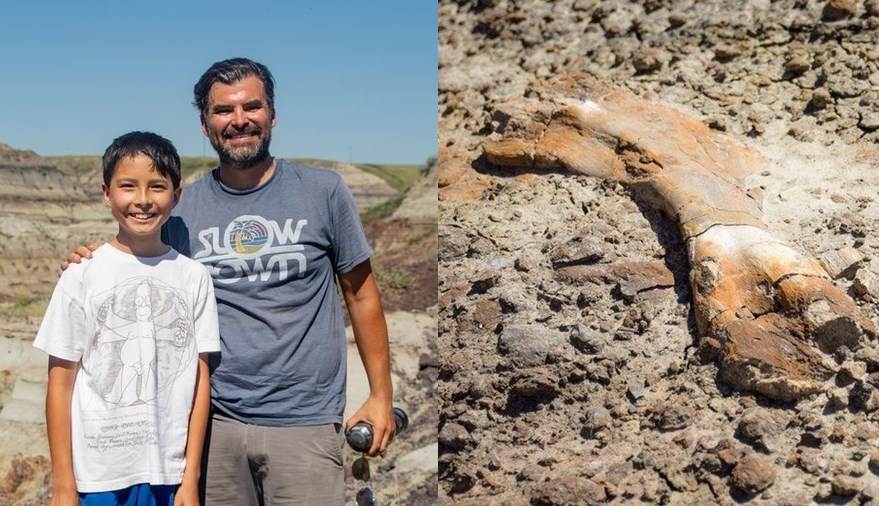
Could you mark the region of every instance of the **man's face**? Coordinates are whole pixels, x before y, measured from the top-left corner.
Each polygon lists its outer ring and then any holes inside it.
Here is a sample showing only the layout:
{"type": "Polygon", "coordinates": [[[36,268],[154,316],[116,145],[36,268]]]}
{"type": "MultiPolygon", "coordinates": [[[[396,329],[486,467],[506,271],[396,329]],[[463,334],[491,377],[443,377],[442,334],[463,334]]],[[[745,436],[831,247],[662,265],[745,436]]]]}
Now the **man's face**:
{"type": "Polygon", "coordinates": [[[275,116],[266,96],[263,84],[257,76],[248,76],[241,80],[229,85],[218,82],[213,84],[208,95],[208,107],[202,122],[202,131],[209,139],[220,158],[221,162],[232,162],[246,167],[263,160],[267,157],[271,138],[271,130],[275,125],[275,116]]]}

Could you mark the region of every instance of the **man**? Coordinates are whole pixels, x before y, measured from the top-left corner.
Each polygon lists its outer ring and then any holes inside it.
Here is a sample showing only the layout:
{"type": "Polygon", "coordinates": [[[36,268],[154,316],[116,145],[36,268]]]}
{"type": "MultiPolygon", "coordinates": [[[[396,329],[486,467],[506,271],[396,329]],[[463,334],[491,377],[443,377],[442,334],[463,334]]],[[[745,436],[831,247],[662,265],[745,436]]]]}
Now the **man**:
{"type": "Polygon", "coordinates": [[[367,456],[383,452],[394,433],[387,327],[369,259],[371,255],[350,191],[335,172],[309,168],[274,158],[269,153],[272,128],[276,125],[273,79],[267,67],[239,57],[213,64],[194,86],[195,106],[199,109],[202,129],[221,159],[219,167],[184,189],[181,201],[164,230],[163,239],[180,252],[205,264],[213,277],[218,304],[222,352],[211,364],[213,409],[206,455],[206,504],[344,504],[342,416],[345,402],[346,345],[342,313],[334,279],[338,279],[370,386],[370,396],[346,423],[346,428],[362,420],[372,425],[376,436],[367,456]]]}

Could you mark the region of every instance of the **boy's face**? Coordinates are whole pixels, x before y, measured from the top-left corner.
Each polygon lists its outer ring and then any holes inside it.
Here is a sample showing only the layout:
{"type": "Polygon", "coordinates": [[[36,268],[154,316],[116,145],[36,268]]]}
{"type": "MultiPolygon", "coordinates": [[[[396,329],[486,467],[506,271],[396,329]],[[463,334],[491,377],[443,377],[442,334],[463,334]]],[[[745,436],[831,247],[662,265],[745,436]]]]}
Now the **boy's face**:
{"type": "Polygon", "coordinates": [[[142,155],[120,159],[108,186],[102,185],[105,203],[110,209],[114,218],[119,224],[119,239],[128,241],[133,244],[146,243],[159,239],[162,224],[166,222],[177,203],[181,192],[180,188],[174,189],[172,181],[155,170],[151,158],[142,155]]]}
{"type": "Polygon", "coordinates": [[[275,117],[267,98],[263,84],[257,76],[249,76],[229,85],[218,82],[213,84],[209,92],[207,111],[202,123],[202,130],[220,156],[244,164],[258,161],[267,154],[271,137],[271,131],[276,123],[275,117]]]}

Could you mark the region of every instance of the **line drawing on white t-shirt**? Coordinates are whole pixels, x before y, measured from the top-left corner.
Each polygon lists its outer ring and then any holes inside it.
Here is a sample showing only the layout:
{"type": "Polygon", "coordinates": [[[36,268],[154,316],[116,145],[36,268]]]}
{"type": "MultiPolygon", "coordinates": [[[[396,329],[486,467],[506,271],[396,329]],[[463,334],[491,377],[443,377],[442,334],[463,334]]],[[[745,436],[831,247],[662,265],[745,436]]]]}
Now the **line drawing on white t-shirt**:
{"type": "Polygon", "coordinates": [[[194,344],[192,340],[193,328],[192,310],[176,291],[157,279],[146,277],[136,277],[127,279],[101,295],[91,353],[85,365],[90,367],[94,391],[100,399],[97,405],[85,406],[95,411],[150,403],[165,408],[168,402],[166,393],[172,383],[196,356],[194,344]]]}

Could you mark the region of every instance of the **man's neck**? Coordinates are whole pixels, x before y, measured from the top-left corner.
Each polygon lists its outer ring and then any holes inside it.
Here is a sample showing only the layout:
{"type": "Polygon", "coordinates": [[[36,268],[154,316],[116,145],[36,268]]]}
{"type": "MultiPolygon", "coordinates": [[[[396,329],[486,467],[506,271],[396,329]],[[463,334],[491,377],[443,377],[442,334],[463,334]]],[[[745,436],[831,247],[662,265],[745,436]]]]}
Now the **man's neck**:
{"type": "Polygon", "coordinates": [[[237,190],[246,190],[258,187],[268,181],[274,173],[275,167],[275,159],[269,155],[265,160],[246,166],[239,165],[232,163],[221,163],[219,168],[220,170],[220,180],[222,184],[229,188],[237,190]]]}

